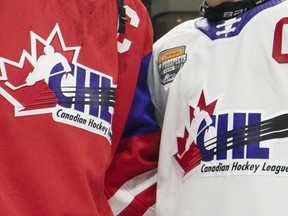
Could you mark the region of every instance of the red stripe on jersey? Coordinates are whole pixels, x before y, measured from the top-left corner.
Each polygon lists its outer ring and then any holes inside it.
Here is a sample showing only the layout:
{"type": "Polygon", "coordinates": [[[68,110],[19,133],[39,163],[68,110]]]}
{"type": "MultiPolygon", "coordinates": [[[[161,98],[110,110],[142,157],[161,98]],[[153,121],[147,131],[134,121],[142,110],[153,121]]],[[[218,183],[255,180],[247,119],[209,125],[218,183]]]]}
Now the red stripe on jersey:
{"type": "Polygon", "coordinates": [[[127,208],[118,215],[119,216],[128,216],[126,215],[133,216],[141,216],[147,211],[147,207],[148,206],[152,206],[155,204],[156,200],[156,184],[154,184],[146,190],[141,193],[137,196],[135,198],[127,208]],[[143,203],[147,204],[147,206],[143,205],[143,203]],[[143,207],[142,209],[142,205],[143,207]]]}
{"type": "Polygon", "coordinates": [[[106,194],[108,197],[108,199],[112,197],[123,184],[128,181],[141,174],[151,170],[157,168],[160,137],[160,132],[156,132],[151,134],[132,137],[122,139],[119,145],[118,149],[110,167],[106,174],[106,180],[105,184],[106,188],[106,194]]]}

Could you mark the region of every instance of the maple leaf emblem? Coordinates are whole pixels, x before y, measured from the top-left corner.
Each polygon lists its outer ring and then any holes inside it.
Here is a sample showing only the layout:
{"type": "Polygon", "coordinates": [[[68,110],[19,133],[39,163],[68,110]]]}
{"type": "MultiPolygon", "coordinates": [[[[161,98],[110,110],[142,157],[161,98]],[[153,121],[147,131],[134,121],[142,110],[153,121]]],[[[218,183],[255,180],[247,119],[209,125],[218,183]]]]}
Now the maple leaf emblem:
{"type": "Polygon", "coordinates": [[[206,104],[205,96],[203,91],[202,91],[196,108],[189,106],[190,119],[190,123],[189,128],[185,127],[183,137],[177,137],[177,142],[178,152],[173,155],[174,158],[183,170],[185,175],[192,170],[201,163],[202,157],[201,150],[197,146],[197,138],[199,134],[204,133],[208,130],[212,122],[211,116],[213,115],[217,101],[215,100],[209,104],[206,104]]]}
{"type": "Polygon", "coordinates": [[[48,82],[48,78],[62,72],[69,76],[69,73],[73,73],[73,66],[76,62],[80,51],[80,47],[66,47],[58,24],[56,24],[54,28],[46,40],[31,31],[30,34],[30,44],[31,42],[30,52],[23,50],[19,61],[15,61],[1,57],[0,58],[0,92],[8,101],[14,105],[15,109],[15,116],[47,113],[52,112],[53,107],[57,105],[58,100],[54,93],[51,89],[48,82]],[[44,61],[44,57],[49,60],[44,61]],[[64,59],[67,64],[64,64],[64,59]],[[53,53],[54,59],[52,56],[53,53]]]}

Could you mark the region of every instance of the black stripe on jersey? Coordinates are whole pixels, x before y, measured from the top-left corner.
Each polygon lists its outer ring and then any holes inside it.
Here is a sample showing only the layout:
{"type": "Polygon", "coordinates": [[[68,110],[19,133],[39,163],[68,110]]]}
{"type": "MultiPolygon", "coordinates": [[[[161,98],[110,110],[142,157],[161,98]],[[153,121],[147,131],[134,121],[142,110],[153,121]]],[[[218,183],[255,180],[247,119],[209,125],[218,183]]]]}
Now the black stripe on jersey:
{"type": "Polygon", "coordinates": [[[57,91],[56,89],[55,93],[61,92],[61,94],[64,94],[62,98],[58,96],[58,101],[52,100],[54,98],[50,98],[50,99],[46,97],[42,99],[38,99],[32,102],[34,103],[31,104],[24,107],[27,109],[33,109],[33,107],[43,107],[51,105],[60,104],[77,104],[90,105],[107,106],[114,107],[115,101],[116,88],[100,88],[82,87],[77,87],[77,97],[65,97],[65,94],[70,94],[72,95],[76,93],[75,88],[76,87],[69,87],[65,86],[67,87],[63,87],[57,91]],[[69,98],[69,101],[66,99],[69,98]]]}

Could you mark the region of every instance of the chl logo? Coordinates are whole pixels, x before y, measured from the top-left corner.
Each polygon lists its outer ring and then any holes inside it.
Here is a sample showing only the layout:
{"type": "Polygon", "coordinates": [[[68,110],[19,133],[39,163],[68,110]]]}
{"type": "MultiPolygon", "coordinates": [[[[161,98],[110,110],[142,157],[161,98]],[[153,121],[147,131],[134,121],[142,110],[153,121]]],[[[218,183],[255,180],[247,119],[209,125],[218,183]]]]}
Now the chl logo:
{"type": "Polygon", "coordinates": [[[116,87],[113,83],[112,77],[108,76],[103,73],[77,63],[77,59],[80,51],[80,47],[66,47],[59,27],[57,24],[46,41],[31,31],[31,54],[24,50],[19,62],[15,62],[8,59],[0,58],[0,66],[2,75],[0,85],[0,92],[15,108],[15,116],[23,116],[47,113],[51,113],[55,121],[68,124],[96,133],[105,137],[110,143],[111,139],[111,123],[113,111],[116,87]]]}
{"type": "Polygon", "coordinates": [[[270,155],[270,149],[266,147],[261,147],[260,143],[264,141],[275,139],[282,139],[288,137],[288,114],[283,114],[263,121],[261,113],[226,113],[215,115],[214,112],[217,102],[217,100],[207,104],[205,99],[204,92],[202,92],[197,106],[193,107],[189,106],[190,118],[190,125],[185,127],[185,130],[182,137],[177,137],[177,143],[178,151],[172,156],[180,166],[185,175],[191,171],[201,163],[200,161],[207,162],[215,160],[240,159],[269,159],[270,155]]]}

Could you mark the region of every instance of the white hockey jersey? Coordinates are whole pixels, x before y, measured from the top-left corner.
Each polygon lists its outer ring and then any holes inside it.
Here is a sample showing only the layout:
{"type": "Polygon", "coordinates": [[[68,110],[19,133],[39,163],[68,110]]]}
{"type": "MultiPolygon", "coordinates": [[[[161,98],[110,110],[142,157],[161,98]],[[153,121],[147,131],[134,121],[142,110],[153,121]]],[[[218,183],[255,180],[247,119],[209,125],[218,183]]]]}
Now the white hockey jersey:
{"type": "Polygon", "coordinates": [[[246,12],[238,17],[226,21],[210,22],[203,17],[179,25],[155,43],[154,50],[154,59],[150,69],[149,83],[160,124],[164,116],[160,153],[157,199],[157,216],[288,216],[288,52],[288,2],[281,0],[270,0],[270,1],[246,12]]]}

